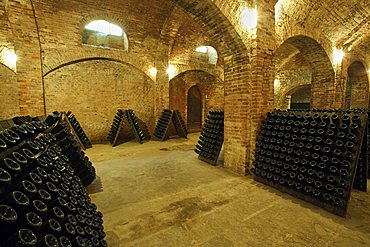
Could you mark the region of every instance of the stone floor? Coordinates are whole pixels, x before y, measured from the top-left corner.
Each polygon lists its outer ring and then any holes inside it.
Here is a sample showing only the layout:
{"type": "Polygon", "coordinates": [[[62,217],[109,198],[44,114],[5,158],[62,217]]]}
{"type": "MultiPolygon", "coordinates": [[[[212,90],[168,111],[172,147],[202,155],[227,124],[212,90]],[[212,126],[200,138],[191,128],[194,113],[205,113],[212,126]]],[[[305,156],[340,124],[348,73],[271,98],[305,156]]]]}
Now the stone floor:
{"type": "Polygon", "coordinates": [[[322,209],[256,182],[250,177],[241,177],[230,173],[221,167],[214,167],[198,160],[193,150],[199,134],[189,134],[189,139],[176,138],[163,142],[150,141],[141,145],[134,142],[125,143],[113,148],[108,145],[94,145],[93,149],[86,150],[96,169],[98,178],[88,189],[92,199],[104,215],[104,224],[109,246],[250,246],[254,247],[261,246],[370,246],[370,198],[369,193],[353,191],[347,218],[338,217],[322,209]]]}

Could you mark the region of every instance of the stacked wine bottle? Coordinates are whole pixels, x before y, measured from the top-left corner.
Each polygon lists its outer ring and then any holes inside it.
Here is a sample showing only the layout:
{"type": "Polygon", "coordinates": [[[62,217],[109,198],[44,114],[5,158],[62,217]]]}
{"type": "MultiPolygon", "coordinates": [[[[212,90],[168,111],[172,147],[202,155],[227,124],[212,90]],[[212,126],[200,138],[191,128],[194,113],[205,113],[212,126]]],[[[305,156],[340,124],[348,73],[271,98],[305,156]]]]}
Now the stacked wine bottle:
{"type": "Polygon", "coordinates": [[[73,129],[74,133],[75,133],[85,149],[87,148],[91,148],[92,146],[91,142],[90,141],[82,128],[80,124],[77,120],[74,114],[71,113],[73,112],[68,111],[66,114],[66,116],[73,129]]]}
{"type": "Polygon", "coordinates": [[[178,136],[185,138],[187,138],[187,130],[185,126],[185,123],[179,111],[177,110],[164,109],[157,123],[153,134],[154,138],[158,140],[163,141],[168,139],[170,134],[169,132],[170,128],[169,128],[171,123],[172,123],[175,129],[178,136]]]}
{"type": "Polygon", "coordinates": [[[166,139],[166,136],[168,128],[172,119],[173,112],[172,111],[168,109],[164,109],[158,121],[157,122],[153,135],[155,138],[162,141],[166,139]]]}
{"type": "Polygon", "coordinates": [[[205,122],[205,124],[201,132],[201,137],[200,135],[198,143],[196,146],[195,152],[199,155],[198,158],[204,161],[213,165],[216,165],[223,143],[224,137],[224,113],[221,111],[210,111],[205,122]]]}
{"type": "Polygon", "coordinates": [[[254,179],[310,202],[338,215],[345,216],[357,165],[363,135],[367,120],[363,113],[334,113],[299,111],[277,111],[269,113],[263,124],[256,147],[256,154],[254,162],[254,179]]]}
{"type": "Polygon", "coordinates": [[[138,122],[138,120],[133,110],[130,109],[126,110],[118,109],[118,110],[113,120],[110,131],[109,132],[107,138],[112,145],[112,146],[116,146],[118,143],[118,139],[121,131],[121,129],[122,131],[124,126],[128,133],[124,133],[132,136],[133,135],[137,141],[138,141],[141,145],[146,138],[146,137],[140,126],[138,122]]]}
{"type": "Polygon", "coordinates": [[[127,119],[129,124],[133,130],[133,132],[135,136],[139,143],[143,143],[144,139],[145,141],[145,136],[143,131],[142,130],[139,125],[138,120],[135,115],[134,111],[130,109],[129,108],[126,112],[127,119]]]}
{"type": "Polygon", "coordinates": [[[57,137],[51,133],[48,125],[41,122],[31,122],[16,126],[0,133],[0,141],[2,149],[0,151],[0,223],[1,227],[0,238],[0,246],[8,247],[19,246],[107,246],[104,239],[105,235],[102,224],[102,214],[96,211],[96,207],[90,200],[83,186],[71,167],[69,159],[62,154],[62,150],[55,142],[57,137]]]}
{"type": "Polygon", "coordinates": [[[188,134],[185,122],[184,121],[179,110],[175,109],[177,110],[173,110],[174,114],[173,118],[173,122],[177,131],[178,135],[181,137],[187,138],[187,134],[188,134]]]}
{"type": "Polygon", "coordinates": [[[94,167],[89,159],[81,149],[81,147],[77,141],[73,137],[72,133],[68,130],[67,125],[62,119],[62,113],[55,113],[57,114],[47,116],[49,117],[46,120],[49,126],[53,126],[53,128],[49,131],[55,135],[56,139],[55,141],[62,150],[61,152],[72,162],[70,164],[73,169],[75,173],[80,179],[83,185],[86,186],[90,185],[96,178],[96,172],[94,167]]]}

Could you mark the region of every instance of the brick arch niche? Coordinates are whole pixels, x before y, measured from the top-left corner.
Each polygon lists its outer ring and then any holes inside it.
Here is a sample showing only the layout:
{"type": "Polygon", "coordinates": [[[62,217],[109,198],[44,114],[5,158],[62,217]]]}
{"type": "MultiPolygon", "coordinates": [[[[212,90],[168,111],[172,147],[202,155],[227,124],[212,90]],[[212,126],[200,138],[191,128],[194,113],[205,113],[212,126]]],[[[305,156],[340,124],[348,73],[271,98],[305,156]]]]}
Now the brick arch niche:
{"type": "Polygon", "coordinates": [[[147,124],[148,128],[152,130],[154,127],[154,121],[152,113],[154,109],[153,103],[154,97],[153,81],[141,70],[127,63],[119,61],[100,58],[92,59],[71,62],[53,70],[44,77],[45,85],[45,105],[47,113],[55,111],[66,111],[70,110],[74,113],[90,139],[94,142],[105,142],[113,118],[118,108],[129,108],[134,109],[137,117],[147,124]]]}
{"type": "MultiPolygon", "coordinates": [[[[184,118],[185,122],[189,122],[188,116],[190,111],[188,101],[188,97],[192,89],[197,88],[200,94],[199,100],[201,103],[201,118],[201,122],[198,124],[202,125],[204,120],[207,115],[208,111],[212,109],[216,109],[223,110],[224,104],[224,83],[217,77],[205,71],[197,70],[190,70],[182,73],[171,79],[169,87],[169,103],[171,109],[178,109],[181,113],[184,118]]],[[[199,130],[199,126],[198,128],[190,128],[190,131],[195,130],[193,131],[199,130]]]]}
{"type": "Polygon", "coordinates": [[[217,48],[224,61],[224,103],[225,119],[224,166],[239,174],[246,174],[246,168],[251,164],[256,137],[256,130],[263,117],[261,113],[261,109],[266,108],[262,88],[259,83],[252,83],[251,76],[249,49],[244,45],[235,28],[215,4],[212,0],[194,1],[196,0],[172,0],[175,4],[187,13],[206,30],[217,48]]]}
{"type": "Polygon", "coordinates": [[[312,84],[311,93],[311,108],[333,108],[335,103],[335,74],[330,60],[327,54],[322,46],[315,40],[307,36],[299,35],[288,38],[281,45],[287,44],[286,43],[296,48],[302,55],[309,65],[310,69],[312,71],[311,86],[312,84]]]}
{"type": "Polygon", "coordinates": [[[348,73],[346,89],[346,96],[345,107],[346,109],[365,108],[369,108],[369,82],[367,72],[365,67],[362,62],[356,61],[350,65],[348,69],[348,73]]]}

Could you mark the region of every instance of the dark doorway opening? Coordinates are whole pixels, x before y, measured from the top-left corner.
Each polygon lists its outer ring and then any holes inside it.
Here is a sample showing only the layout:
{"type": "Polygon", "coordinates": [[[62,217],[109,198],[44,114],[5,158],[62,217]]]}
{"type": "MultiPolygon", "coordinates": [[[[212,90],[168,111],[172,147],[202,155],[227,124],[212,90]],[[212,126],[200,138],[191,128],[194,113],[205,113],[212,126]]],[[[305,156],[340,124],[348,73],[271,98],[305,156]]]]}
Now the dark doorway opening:
{"type": "Polygon", "coordinates": [[[187,127],[189,131],[197,131],[201,130],[202,122],[202,100],[201,93],[198,87],[197,86],[193,86],[188,90],[187,107],[187,127]]]}

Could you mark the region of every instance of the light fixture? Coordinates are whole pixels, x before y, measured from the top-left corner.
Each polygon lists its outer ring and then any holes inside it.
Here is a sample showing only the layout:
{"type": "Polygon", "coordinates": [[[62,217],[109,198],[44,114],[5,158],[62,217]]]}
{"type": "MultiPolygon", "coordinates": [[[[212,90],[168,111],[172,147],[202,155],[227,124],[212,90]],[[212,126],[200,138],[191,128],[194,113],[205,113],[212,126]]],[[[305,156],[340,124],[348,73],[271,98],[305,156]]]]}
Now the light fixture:
{"type": "Polygon", "coordinates": [[[244,8],[241,13],[241,23],[248,31],[257,27],[257,8],[255,5],[255,8],[251,9],[247,7],[244,8]]]}
{"type": "Polygon", "coordinates": [[[156,77],[157,73],[157,69],[155,67],[151,67],[149,71],[150,75],[154,78],[156,77]]]}
{"type": "Polygon", "coordinates": [[[343,50],[339,50],[335,48],[333,51],[333,60],[335,65],[341,64],[342,60],[343,60],[344,54],[343,50]]]}
{"type": "Polygon", "coordinates": [[[14,70],[16,70],[16,65],[17,57],[15,51],[6,47],[3,47],[1,50],[1,59],[4,64],[10,68],[14,70]]]}
{"type": "Polygon", "coordinates": [[[277,79],[275,79],[274,82],[274,88],[275,90],[279,87],[280,81],[277,79]]]}
{"type": "Polygon", "coordinates": [[[171,79],[175,76],[176,72],[176,67],[173,65],[169,65],[169,66],[166,71],[169,77],[169,79],[171,79]]]}

